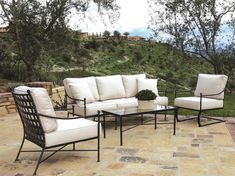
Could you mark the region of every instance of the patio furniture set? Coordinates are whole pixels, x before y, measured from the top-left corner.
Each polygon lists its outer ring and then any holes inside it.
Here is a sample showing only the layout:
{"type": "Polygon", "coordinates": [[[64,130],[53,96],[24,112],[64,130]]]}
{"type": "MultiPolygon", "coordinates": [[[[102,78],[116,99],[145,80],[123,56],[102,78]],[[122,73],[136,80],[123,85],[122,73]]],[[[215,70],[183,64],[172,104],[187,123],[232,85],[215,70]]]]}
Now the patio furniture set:
{"type": "MultiPolygon", "coordinates": [[[[192,118],[182,120],[178,118],[178,111],[180,108],[193,110],[198,112],[198,116],[193,118],[197,120],[199,127],[222,122],[220,119],[202,116],[202,113],[205,111],[223,108],[224,92],[225,86],[228,78],[224,75],[199,74],[196,89],[193,97],[179,97],[175,99],[174,106],[169,106],[167,97],[159,96],[157,85],[157,79],[147,79],[145,74],[140,74],[136,75],[119,75],[81,78],[65,78],[64,83],[68,112],[67,117],[57,117],[51,101],[46,89],[42,88],[35,88],[23,86],[16,87],[12,92],[23,127],[24,131],[22,143],[15,160],[18,161],[20,153],[29,151],[22,150],[25,140],[32,142],[41,148],[39,158],[34,171],[33,175],[36,175],[39,165],[59,151],[97,151],[97,161],[100,162],[100,137],[103,126],[103,133],[106,138],[106,120],[111,116],[115,116],[115,130],[119,123],[120,135],[120,145],[123,145],[123,132],[133,128],[140,124],[135,125],[123,130],[123,118],[140,116],[142,126],[146,121],[143,121],[143,115],[148,114],[153,114],[154,126],[155,130],[157,126],[157,114],[169,111],[173,111],[173,126],[173,133],[175,136],[176,130],[176,121],[191,120],[192,118]],[[155,107],[151,109],[139,109],[137,100],[135,96],[137,92],[144,89],[148,89],[154,92],[157,96],[155,103],[155,107]],[[77,150],[75,144],[78,142],[88,141],[86,140],[97,140],[97,145],[95,149],[89,150],[77,150]],[[208,118],[213,120],[211,123],[201,124],[201,118],[208,118]],[[72,144],[72,149],[64,149],[68,144],[72,144]],[[52,152],[51,154],[43,158],[45,152],[52,152]],[[96,120],[89,120],[92,116],[96,120]]],[[[170,122],[162,122],[164,124],[170,122]]]]}

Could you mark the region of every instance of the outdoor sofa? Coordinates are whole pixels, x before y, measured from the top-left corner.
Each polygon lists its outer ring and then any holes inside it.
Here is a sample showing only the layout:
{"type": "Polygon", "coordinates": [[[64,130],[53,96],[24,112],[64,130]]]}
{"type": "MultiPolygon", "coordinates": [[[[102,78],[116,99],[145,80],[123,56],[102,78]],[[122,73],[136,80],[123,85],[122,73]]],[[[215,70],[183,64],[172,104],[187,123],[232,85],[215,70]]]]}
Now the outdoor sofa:
{"type": "Polygon", "coordinates": [[[93,76],[89,77],[77,78],[67,78],[63,80],[65,90],[66,94],[67,107],[69,112],[74,115],[85,116],[96,116],[99,110],[106,110],[113,109],[121,107],[133,107],[138,106],[138,101],[135,97],[136,93],[141,90],[145,89],[149,89],[153,91],[157,96],[155,103],[161,105],[168,105],[168,98],[164,96],[159,96],[157,85],[157,79],[147,79],[145,74],[138,74],[134,75],[121,75],[99,76],[95,77],[93,76]]]}

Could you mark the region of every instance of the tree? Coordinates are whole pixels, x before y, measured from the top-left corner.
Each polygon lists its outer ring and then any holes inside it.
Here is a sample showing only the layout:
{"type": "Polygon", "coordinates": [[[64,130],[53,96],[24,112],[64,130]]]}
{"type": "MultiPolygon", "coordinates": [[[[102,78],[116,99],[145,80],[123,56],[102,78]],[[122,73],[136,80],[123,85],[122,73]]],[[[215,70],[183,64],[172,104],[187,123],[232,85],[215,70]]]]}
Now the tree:
{"type": "Polygon", "coordinates": [[[135,51],[133,54],[133,59],[134,63],[140,64],[140,63],[143,58],[144,57],[140,51],[135,51]]]}
{"type": "Polygon", "coordinates": [[[107,39],[111,38],[110,37],[110,34],[112,34],[108,31],[106,29],[103,33],[103,36],[107,39]]]}
{"type": "Polygon", "coordinates": [[[50,58],[49,54],[58,52],[62,46],[66,46],[66,42],[69,42],[68,37],[68,18],[71,12],[75,10],[79,13],[85,13],[90,6],[92,2],[96,5],[98,10],[101,15],[104,15],[106,11],[110,18],[116,19],[115,11],[116,13],[119,7],[117,5],[114,0],[107,1],[105,0],[94,0],[90,1],[86,0],[53,0],[49,1],[31,0],[0,0],[0,18],[8,25],[9,31],[12,35],[14,39],[10,49],[12,53],[16,53],[16,59],[24,63],[26,67],[28,80],[32,79],[32,77],[35,71],[39,70],[37,63],[41,63],[40,60],[43,57],[50,58]]]}
{"type": "Polygon", "coordinates": [[[118,40],[120,40],[120,37],[121,35],[119,31],[115,30],[113,33],[114,38],[118,40]]]}
{"type": "Polygon", "coordinates": [[[123,35],[124,35],[126,40],[129,38],[127,37],[131,34],[128,32],[124,32],[123,35]]]}
{"type": "Polygon", "coordinates": [[[225,60],[220,57],[220,51],[217,49],[222,45],[230,45],[229,40],[225,41],[225,37],[226,37],[223,31],[224,29],[229,27],[227,24],[232,20],[234,16],[235,6],[235,0],[148,0],[149,5],[150,7],[151,19],[149,27],[150,27],[156,36],[163,34],[168,37],[168,43],[174,41],[173,44],[184,52],[194,54],[204,59],[214,67],[214,73],[223,73],[228,74],[228,69],[225,60]]]}
{"type": "Polygon", "coordinates": [[[81,66],[83,71],[85,71],[88,67],[91,62],[92,58],[90,54],[89,50],[85,49],[86,48],[82,48],[78,50],[77,51],[76,57],[75,59],[77,60],[77,64],[81,66]]]}

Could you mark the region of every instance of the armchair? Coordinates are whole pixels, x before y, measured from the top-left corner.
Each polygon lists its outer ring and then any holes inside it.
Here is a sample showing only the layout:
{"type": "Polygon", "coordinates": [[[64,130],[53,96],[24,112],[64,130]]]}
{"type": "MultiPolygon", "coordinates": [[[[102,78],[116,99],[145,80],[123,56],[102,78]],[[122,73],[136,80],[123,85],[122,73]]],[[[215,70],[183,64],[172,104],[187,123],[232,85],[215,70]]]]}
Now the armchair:
{"type": "Polygon", "coordinates": [[[32,88],[24,86],[20,86],[14,89],[12,93],[18,112],[20,116],[24,131],[23,135],[23,139],[15,160],[15,161],[19,161],[19,156],[21,152],[41,152],[35,168],[33,175],[36,175],[39,165],[59,151],[97,151],[97,162],[101,161],[100,160],[100,119],[98,115],[98,122],[91,121],[84,118],[63,118],[57,117],[53,108],[50,98],[45,88],[32,88]],[[97,140],[97,148],[90,150],[79,150],[75,149],[75,143],[80,142],[86,141],[89,140],[97,140]],[[25,140],[27,140],[35,144],[41,148],[41,150],[22,150],[25,140]],[[73,144],[73,149],[64,149],[68,144],[73,144]],[[52,152],[49,156],[44,157],[45,152],[52,152]],[[53,150],[54,146],[55,147],[61,147],[53,150]]]}
{"type": "Polygon", "coordinates": [[[199,112],[198,113],[197,117],[190,118],[181,120],[177,117],[177,121],[182,121],[194,119],[196,118],[199,127],[224,122],[223,120],[216,118],[209,117],[203,116],[202,115],[203,112],[212,110],[221,109],[224,107],[224,91],[228,78],[226,75],[201,74],[200,75],[199,73],[196,89],[193,97],[181,97],[175,98],[174,105],[180,109],[187,109],[195,111],[199,112]],[[214,121],[204,124],[201,123],[201,118],[205,118],[213,120],[214,121]]]}

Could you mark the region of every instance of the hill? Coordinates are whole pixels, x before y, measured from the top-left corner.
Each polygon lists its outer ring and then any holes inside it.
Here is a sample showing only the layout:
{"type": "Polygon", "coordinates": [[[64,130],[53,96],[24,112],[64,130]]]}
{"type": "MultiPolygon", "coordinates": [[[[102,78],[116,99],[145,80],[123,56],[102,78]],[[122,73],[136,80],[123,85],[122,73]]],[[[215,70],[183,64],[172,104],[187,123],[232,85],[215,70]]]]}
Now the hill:
{"type": "MultiPolygon", "coordinates": [[[[178,87],[184,87],[186,88],[195,87],[198,73],[207,73],[212,72],[212,68],[203,60],[196,57],[197,56],[183,54],[182,52],[168,44],[151,41],[138,41],[122,39],[96,37],[89,39],[83,40],[78,37],[76,33],[71,33],[69,40],[65,41],[67,45],[59,48],[51,48],[40,56],[43,56],[35,62],[36,68],[33,72],[33,75],[30,81],[53,81],[58,84],[62,84],[62,80],[66,77],[76,77],[94,75],[127,74],[131,74],[144,72],[150,77],[159,78],[159,87],[163,89],[174,89],[178,87]]],[[[17,56],[9,52],[0,52],[0,59],[1,57],[0,67],[1,71],[0,78],[21,82],[26,80],[29,81],[26,73],[27,69],[23,63],[15,58],[17,56]]],[[[0,42],[3,50],[7,45],[0,42]]],[[[8,38],[7,33],[1,37],[8,38]]]]}
{"type": "MultiPolygon", "coordinates": [[[[77,77],[78,74],[83,76],[88,75],[100,75],[123,74],[131,74],[145,72],[150,77],[159,78],[159,87],[163,89],[173,89],[179,87],[184,87],[186,88],[195,87],[198,73],[208,73],[213,71],[207,63],[193,55],[185,55],[177,49],[168,44],[149,41],[137,41],[97,39],[82,41],[80,45],[80,50],[84,50],[79,55],[68,63],[63,63],[71,70],[60,73],[55,73],[54,76],[60,74],[59,78],[69,77],[77,77]],[[71,71],[75,66],[81,69],[77,71],[75,70],[71,71]],[[84,70],[83,74],[81,70],[84,70]]],[[[57,79],[57,83],[62,81],[57,79]]]]}

